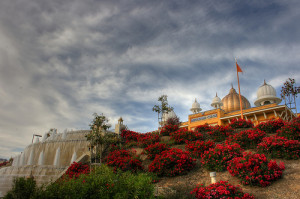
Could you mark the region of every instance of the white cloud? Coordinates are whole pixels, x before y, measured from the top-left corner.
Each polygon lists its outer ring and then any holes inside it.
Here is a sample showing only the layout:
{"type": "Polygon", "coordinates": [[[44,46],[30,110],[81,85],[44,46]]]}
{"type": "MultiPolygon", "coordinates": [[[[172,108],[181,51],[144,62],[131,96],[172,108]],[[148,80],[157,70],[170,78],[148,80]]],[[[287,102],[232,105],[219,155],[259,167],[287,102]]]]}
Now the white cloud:
{"type": "Polygon", "coordinates": [[[121,115],[124,119],[125,123],[134,130],[145,132],[157,128],[156,114],[151,110],[160,95],[167,94],[170,104],[183,121],[187,120],[189,109],[196,97],[203,110],[210,109],[210,103],[216,92],[222,98],[229,92],[231,82],[236,88],[236,76],[233,59],[237,57],[245,73],[241,78],[243,93],[252,103],[256,96],[256,90],[265,78],[277,90],[288,77],[296,78],[296,83],[300,83],[300,74],[298,69],[299,35],[297,1],[290,4],[280,1],[271,3],[263,2],[258,5],[250,1],[236,3],[216,2],[163,2],[147,1],[138,3],[129,1],[114,2],[110,1],[52,1],[42,2],[34,0],[25,1],[0,1],[0,94],[1,98],[0,109],[0,157],[9,157],[30,143],[33,133],[43,133],[51,128],[57,128],[61,131],[66,128],[88,128],[94,112],[103,113],[109,118],[113,127],[121,115]],[[257,10],[255,14],[250,10],[257,10]]]}

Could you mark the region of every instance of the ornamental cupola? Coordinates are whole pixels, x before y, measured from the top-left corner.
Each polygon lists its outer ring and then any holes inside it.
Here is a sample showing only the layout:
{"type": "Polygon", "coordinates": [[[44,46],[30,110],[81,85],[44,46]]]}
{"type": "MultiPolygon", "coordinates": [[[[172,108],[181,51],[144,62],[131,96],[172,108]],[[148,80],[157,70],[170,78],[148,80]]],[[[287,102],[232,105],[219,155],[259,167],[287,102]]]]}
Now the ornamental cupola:
{"type": "Polygon", "coordinates": [[[200,104],[198,103],[196,99],[195,100],[193,104],[192,103],[192,108],[189,110],[194,114],[198,113],[203,109],[200,108],[200,104]]]}
{"type": "Polygon", "coordinates": [[[216,95],[213,99],[211,105],[213,108],[217,109],[222,107],[223,105],[222,101],[221,100],[218,96],[216,92],[216,95]]]}
{"type": "Polygon", "coordinates": [[[277,97],[276,96],[276,90],[271,85],[267,84],[265,80],[262,86],[261,85],[257,91],[257,98],[255,102],[254,101],[255,106],[260,106],[274,103],[279,104],[281,101],[281,99],[277,97]]]}

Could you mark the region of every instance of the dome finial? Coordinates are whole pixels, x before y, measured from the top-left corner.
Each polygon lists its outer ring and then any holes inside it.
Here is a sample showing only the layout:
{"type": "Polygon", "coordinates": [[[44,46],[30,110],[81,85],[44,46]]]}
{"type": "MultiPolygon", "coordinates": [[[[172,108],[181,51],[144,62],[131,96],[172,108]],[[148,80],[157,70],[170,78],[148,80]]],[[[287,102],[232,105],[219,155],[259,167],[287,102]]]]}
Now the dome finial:
{"type": "Polygon", "coordinates": [[[265,78],[264,80],[264,85],[267,85],[265,78]]]}
{"type": "Polygon", "coordinates": [[[231,86],[233,89],[233,84],[231,82],[231,86]]]}
{"type": "Polygon", "coordinates": [[[216,93],[216,97],[219,97],[217,95],[217,91],[216,93]]]}
{"type": "Polygon", "coordinates": [[[196,104],[197,102],[196,97],[195,99],[196,104]]]}

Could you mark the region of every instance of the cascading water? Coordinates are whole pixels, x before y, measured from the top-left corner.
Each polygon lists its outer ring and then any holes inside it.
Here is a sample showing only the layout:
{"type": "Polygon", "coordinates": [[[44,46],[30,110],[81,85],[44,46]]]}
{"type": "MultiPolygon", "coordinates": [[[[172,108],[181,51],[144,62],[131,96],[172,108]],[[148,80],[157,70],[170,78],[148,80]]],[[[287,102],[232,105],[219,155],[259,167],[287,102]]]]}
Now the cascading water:
{"type": "Polygon", "coordinates": [[[36,142],[29,145],[25,148],[23,153],[14,158],[13,166],[1,168],[0,171],[0,191],[4,195],[7,191],[11,189],[13,180],[16,177],[26,177],[32,174],[34,178],[39,186],[46,183],[57,180],[62,174],[69,166],[72,162],[77,161],[84,157],[86,158],[89,153],[88,149],[89,143],[84,136],[90,132],[87,130],[82,130],[78,131],[65,132],[65,134],[57,133],[55,131],[51,133],[46,133],[40,142],[36,142]]]}
{"type": "Polygon", "coordinates": [[[57,167],[59,167],[60,163],[60,147],[58,147],[56,151],[56,152],[53,165],[57,167]]]}
{"type": "Polygon", "coordinates": [[[33,165],[33,159],[34,157],[33,152],[34,154],[33,147],[30,152],[30,155],[27,162],[27,165],[33,165]]]}
{"type": "Polygon", "coordinates": [[[21,166],[25,165],[25,156],[23,152],[20,157],[20,159],[17,166],[21,166]]]}
{"type": "Polygon", "coordinates": [[[72,158],[70,164],[71,164],[76,161],[77,157],[76,151],[75,150],[72,156],[72,158]]]}
{"type": "Polygon", "coordinates": [[[38,165],[43,165],[44,159],[44,154],[42,150],[39,156],[38,165]]]}

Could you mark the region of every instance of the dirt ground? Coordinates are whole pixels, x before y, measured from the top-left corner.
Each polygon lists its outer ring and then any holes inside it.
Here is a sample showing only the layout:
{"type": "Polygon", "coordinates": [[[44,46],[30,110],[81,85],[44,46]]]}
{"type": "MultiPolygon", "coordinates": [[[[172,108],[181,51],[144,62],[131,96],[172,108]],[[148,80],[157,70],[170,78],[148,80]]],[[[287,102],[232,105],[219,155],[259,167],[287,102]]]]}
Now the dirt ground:
{"type": "MultiPolygon", "coordinates": [[[[277,162],[284,162],[286,167],[283,173],[282,178],[277,180],[267,187],[254,187],[241,185],[238,178],[231,176],[228,171],[222,172],[217,172],[217,181],[227,181],[231,184],[235,185],[239,185],[243,191],[254,195],[256,199],[300,199],[300,160],[286,160],[276,159],[277,162]]],[[[201,168],[199,161],[197,159],[197,165],[195,169],[194,169],[186,175],[173,177],[165,177],[161,178],[161,181],[155,184],[158,187],[166,188],[170,188],[176,190],[180,190],[188,193],[199,184],[209,185],[211,181],[209,174],[210,172],[205,169],[201,168]]],[[[146,156],[142,155],[141,158],[144,159],[144,166],[147,168],[151,161],[145,160],[146,156]]],[[[142,149],[136,148],[138,154],[142,153],[142,149]]],[[[171,146],[173,147],[180,148],[185,148],[181,145],[171,146]]]]}
{"type": "MultiPolygon", "coordinates": [[[[284,172],[282,178],[274,182],[268,187],[256,187],[244,186],[239,183],[239,179],[230,175],[228,171],[224,172],[217,172],[217,181],[223,180],[224,181],[229,181],[230,184],[237,185],[241,187],[243,191],[254,195],[258,199],[300,199],[300,160],[280,160],[285,163],[286,168],[284,172]]],[[[192,190],[198,184],[210,185],[209,171],[208,171],[199,167],[185,175],[169,178],[166,177],[156,184],[156,186],[163,187],[167,187],[177,189],[181,189],[192,190]]]]}

